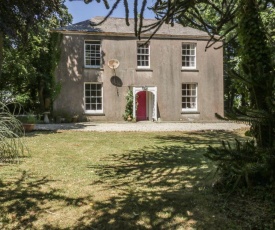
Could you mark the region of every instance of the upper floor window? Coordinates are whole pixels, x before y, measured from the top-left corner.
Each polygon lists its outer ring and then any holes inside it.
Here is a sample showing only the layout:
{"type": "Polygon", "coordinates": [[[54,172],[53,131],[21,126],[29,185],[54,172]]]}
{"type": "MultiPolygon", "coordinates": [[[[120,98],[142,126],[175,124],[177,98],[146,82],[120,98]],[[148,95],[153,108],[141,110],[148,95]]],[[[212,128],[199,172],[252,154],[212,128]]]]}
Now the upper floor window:
{"type": "Polygon", "coordinates": [[[186,84],[182,84],[182,111],[197,111],[197,84],[195,83],[190,83],[186,84]]]}
{"type": "Polygon", "coordinates": [[[102,83],[85,83],[85,96],[84,94],[85,102],[85,112],[90,113],[102,113],[103,111],[103,102],[102,97],[103,99],[102,87],[102,83]]]}
{"type": "Polygon", "coordinates": [[[88,67],[97,68],[101,66],[101,45],[100,41],[85,41],[85,66],[88,67]]]}
{"type": "Polygon", "coordinates": [[[146,68],[150,67],[150,48],[149,43],[144,44],[142,43],[137,43],[137,67],[148,67],[146,68]]]}
{"type": "Polygon", "coordinates": [[[196,69],[196,44],[187,43],[183,43],[182,46],[182,68],[196,69]]]}

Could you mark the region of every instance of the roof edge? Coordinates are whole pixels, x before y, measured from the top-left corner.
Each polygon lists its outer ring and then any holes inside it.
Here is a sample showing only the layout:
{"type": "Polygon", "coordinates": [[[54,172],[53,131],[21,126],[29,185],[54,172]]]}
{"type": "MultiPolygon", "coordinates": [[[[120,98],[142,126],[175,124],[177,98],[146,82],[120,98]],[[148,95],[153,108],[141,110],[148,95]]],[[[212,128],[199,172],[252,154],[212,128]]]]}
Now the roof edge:
{"type": "MultiPolygon", "coordinates": [[[[57,32],[61,33],[65,35],[66,34],[71,35],[69,34],[76,35],[85,35],[102,36],[106,36],[125,37],[131,37],[136,38],[135,34],[133,33],[123,33],[105,32],[97,32],[83,31],[75,30],[77,31],[65,30],[55,30],[50,32],[57,32]]],[[[196,35],[179,35],[161,34],[156,34],[151,38],[153,39],[154,37],[161,38],[173,38],[177,39],[184,38],[200,38],[204,40],[207,39],[208,41],[211,37],[212,36],[196,35]]],[[[141,37],[150,38],[151,34],[141,34],[141,37]]],[[[213,37],[217,39],[220,38],[219,36],[215,36],[213,37]]]]}

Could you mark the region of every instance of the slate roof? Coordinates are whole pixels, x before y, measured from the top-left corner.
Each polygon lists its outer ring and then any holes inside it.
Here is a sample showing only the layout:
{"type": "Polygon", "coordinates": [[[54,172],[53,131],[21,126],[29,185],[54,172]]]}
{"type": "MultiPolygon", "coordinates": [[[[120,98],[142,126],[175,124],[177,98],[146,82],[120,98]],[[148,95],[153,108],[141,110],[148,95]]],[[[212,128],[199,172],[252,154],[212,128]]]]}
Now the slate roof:
{"type": "MultiPolygon", "coordinates": [[[[131,26],[127,26],[125,22],[125,18],[119,18],[111,17],[106,20],[103,24],[96,26],[94,25],[100,22],[105,18],[103,17],[97,17],[87,20],[74,24],[56,29],[56,31],[64,32],[68,31],[69,32],[99,33],[112,34],[124,34],[122,35],[130,34],[128,35],[134,34],[134,19],[129,19],[130,25],[131,26]]],[[[158,36],[178,36],[199,37],[210,37],[206,32],[195,29],[188,27],[184,27],[181,25],[175,23],[173,27],[168,24],[163,24],[162,26],[156,34],[158,36]]],[[[144,25],[148,25],[158,21],[153,19],[144,19],[143,22],[144,25]]],[[[144,35],[148,35],[152,34],[153,30],[152,31],[148,31],[142,34],[144,35]]]]}

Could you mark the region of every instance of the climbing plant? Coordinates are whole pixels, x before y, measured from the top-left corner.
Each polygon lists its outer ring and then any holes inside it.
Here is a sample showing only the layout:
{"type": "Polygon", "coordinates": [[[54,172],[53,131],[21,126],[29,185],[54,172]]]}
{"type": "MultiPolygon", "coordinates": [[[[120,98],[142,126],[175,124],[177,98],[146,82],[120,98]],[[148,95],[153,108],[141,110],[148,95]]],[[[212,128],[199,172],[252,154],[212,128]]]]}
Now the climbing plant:
{"type": "Polygon", "coordinates": [[[45,101],[48,100],[54,101],[58,95],[61,89],[61,85],[60,83],[56,81],[55,75],[55,71],[58,64],[60,60],[61,54],[61,48],[62,34],[56,32],[52,32],[49,39],[48,46],[48,52],[45,53],[41,55],[41,58],[45,60],[45,61],[48,60],[42,68],[43,69],[44,67],[45,74],[43,75],[39,78],[38,93],[40,104],[40,108],[43,110],[48,110],[51,109],[46,107],[49,105],[46,105],[45,101]]]}

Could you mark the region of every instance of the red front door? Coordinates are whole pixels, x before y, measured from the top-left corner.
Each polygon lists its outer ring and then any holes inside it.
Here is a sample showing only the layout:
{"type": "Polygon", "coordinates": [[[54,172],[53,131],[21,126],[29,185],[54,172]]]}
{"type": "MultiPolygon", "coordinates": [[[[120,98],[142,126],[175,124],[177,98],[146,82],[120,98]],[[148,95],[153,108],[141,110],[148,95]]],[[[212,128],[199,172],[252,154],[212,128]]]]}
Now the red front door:
{"type": "Polygon", "coordinates": [[[147,120],[146,105],[146,91],[142,91],[137,93],[138,97],[137,100],[138,106],[137,104],[137,109],[136,113],[137,121],[147,120]]]}

